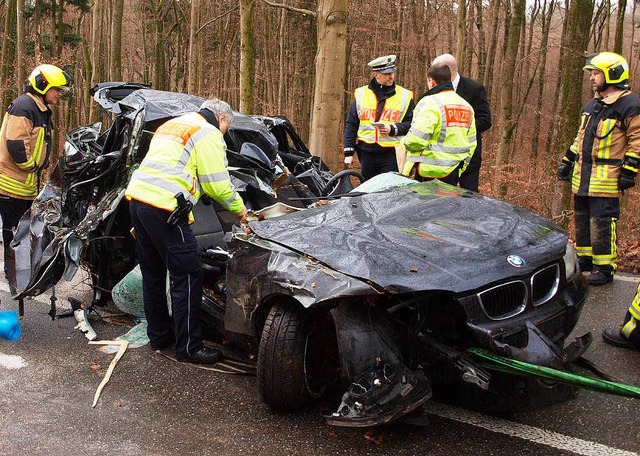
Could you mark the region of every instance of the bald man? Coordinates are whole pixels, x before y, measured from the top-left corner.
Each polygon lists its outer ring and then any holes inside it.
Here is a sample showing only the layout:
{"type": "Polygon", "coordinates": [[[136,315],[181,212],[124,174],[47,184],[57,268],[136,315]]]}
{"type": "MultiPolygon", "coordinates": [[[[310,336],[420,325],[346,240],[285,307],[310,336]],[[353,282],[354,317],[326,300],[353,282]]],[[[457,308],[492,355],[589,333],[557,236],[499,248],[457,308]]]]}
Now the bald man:
{"type": "Polygon", "coordinates": [[[448,66],[451,72],[451,79],[455,91],[473,107],[475,115],[477,138],[477,146],[474,154],[469,164],[458,180],[460,187],[477,192],[479,187],[479,175],[482,159],[482,148],[481,133],[487,130],[491,127],[491,114],[486,92],[485,87],[477,81],[459,74],[456,60],[452,54],[442,54],[433,60],[432,65],[441,64],[448,66]]]}

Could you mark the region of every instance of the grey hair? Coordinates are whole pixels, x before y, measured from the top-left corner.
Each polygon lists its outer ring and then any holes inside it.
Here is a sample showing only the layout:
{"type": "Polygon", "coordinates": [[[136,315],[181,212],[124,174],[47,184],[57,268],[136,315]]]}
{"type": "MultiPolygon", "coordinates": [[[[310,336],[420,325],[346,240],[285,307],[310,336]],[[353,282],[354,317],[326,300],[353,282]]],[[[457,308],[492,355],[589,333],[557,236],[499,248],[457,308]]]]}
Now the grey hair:
{"type": "Polygon", "coordinates": [[[199,109],[206,109],[210,111],[218,118],[221,116],[225,116],[231,121],[233,120],[234,114],[232,109],[229,104],[217,98],[213,98],[203,102],[199,109]]]}

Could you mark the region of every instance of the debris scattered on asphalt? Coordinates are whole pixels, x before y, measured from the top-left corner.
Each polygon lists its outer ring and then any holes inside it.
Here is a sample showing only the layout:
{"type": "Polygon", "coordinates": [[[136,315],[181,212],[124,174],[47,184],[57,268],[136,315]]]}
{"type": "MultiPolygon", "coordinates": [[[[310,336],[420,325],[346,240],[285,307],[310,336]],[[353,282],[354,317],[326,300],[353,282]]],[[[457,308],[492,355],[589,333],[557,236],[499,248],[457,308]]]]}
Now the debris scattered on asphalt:
{"type": "Polygon", "coordinates": [[[112,361],[102,381],[98,387],[94,396],[92,408],[95,408],[97,402],[104,387],[109,380],[114,369],[119,360],[121,359],[127,348],[129,342],[122,340],[120,341],[90,341],[89,344],[100,345],[119,345],[119,349],[118,352],[112,361]]]}
{"type": "Polygon", "coordinates": [[[28,365],[26,361],[22,357],[15,355],[8,355],[0,353],[0,367],[2,367],[10,370],[15,369],[19,369],[24,367],[28,365]]]}
{"type": "MultiPolygon", "coordinates": [[[[147,335],[147,322],[143,319],[141,322],[122,335],[117,337],[115,341],[128,341],[128,348],[138,348],[146,345],[149,343],[149,339],[147,335]]],[[[98,350],[109,355],[118,352],[118,347],[113,345],[106,345],[98,350]]]]}
{"type": "Polygon", "coordinates": [[[364,437],[366,440],[378,446],[382,445],[384,442],[384,432],[379,432],[372,429],[369,429],[369,430],[365,432],[364,437]]]}
{"type": "MultiPolygon", "coordinates": [[[[225,374],[234,375],[255,375],[255,366],[251,364],[229,359],[224,359],[226,360],[217,363],[213,367],[188,363],[180,363],[189,367],[225,374]]],[[[170,360],[178,363],[178,361],[173,357],[159,350],[156,350],[157,353],[170,360]]]]}
{"type": "Polygon", "coordinates": [[[97,334],[91,325],[88,320],[87,307],[83,307],[74,311],[74,316],[78,324],[73,328],[81,331],[89,341],[93,341],[97,338],[97,334]]]}

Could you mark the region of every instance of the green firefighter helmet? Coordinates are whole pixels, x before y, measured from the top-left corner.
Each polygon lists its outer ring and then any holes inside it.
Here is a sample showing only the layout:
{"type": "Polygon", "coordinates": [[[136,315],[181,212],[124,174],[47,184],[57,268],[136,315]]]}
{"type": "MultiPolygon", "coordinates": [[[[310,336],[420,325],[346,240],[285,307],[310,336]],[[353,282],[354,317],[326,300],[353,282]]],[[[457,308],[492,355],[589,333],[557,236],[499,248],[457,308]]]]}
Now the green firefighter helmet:
{"type": "Polygon", "coordinates": [[[50,88],[54,87],[59,88],[66,91],[69,90],[72,80],[71,76],[63,70],[53,65],[47,64],[43,64],[35,68],[29,77],[29,83],[34,90],[41,95],[45,95],[50,88]]]}
{"type": "Polygon", "coordinates": [[[610,52],[600,52],[588,55],[586,59],[586,63],[583,69],[586,70],[601,70],[604,74],[606,84],[619,86],[623,88],[628,88],[629,72],[629,66],[627,61],[625,58],[618,54],[610,52]]]}

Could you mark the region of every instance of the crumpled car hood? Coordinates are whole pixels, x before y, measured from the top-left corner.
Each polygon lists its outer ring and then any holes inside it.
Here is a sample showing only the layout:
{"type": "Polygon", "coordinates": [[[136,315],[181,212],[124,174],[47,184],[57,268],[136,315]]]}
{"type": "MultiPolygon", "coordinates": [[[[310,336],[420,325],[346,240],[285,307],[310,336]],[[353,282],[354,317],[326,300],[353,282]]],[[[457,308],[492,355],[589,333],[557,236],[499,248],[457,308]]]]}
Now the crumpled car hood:
{"type": "Polygon", "coordinates": [[[427,290],[444,290],[460,293],[511,277],[529,274],[539,266],[561,258],[566,248],[567,235],[560,227],[522,208],[436,181],[432,181],[395,188],[385,192],[365,194],[336,201],[329,205],[250,224],[252,230],[258,236],[315,259],[341,273],[367,281],[394,293],[427,290]],[[508,255],[518,255],[525,261],[522,267],[512,266],[507,260],[508,255]]]}

